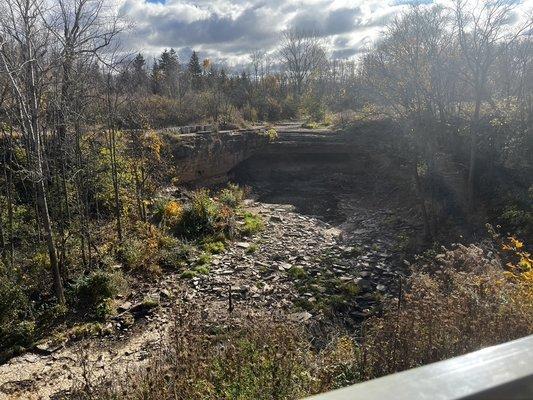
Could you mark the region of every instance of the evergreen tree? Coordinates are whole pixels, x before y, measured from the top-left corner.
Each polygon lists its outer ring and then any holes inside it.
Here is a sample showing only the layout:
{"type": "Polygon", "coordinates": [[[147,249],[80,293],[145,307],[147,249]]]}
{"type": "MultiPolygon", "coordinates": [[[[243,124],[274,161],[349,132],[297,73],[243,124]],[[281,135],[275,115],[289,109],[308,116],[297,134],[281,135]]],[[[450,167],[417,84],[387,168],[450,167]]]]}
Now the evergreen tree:
{"type": "Polygon", "coordinates": [[[179,60],[177,54],[173,48],[169,50],[164,50],[161,56],[158,64],[165,77],[169,78],[177,75],[179,68],[179,60]]]}
{"type": "Polygon", "coordinates": [[[164,94],[171,97],[177,97],[179,94],[179,70],[180,68],[178,56],[174,49],[167,50],[165,49],[162,53],[159,59],[154,62],[152,76],[154,92],[158,94],[164,94]]]}
{"type": "Polygon", "coordinates": [[[146,62],[143,55],[140,52],[135,58],[132,63],[132,86],[137,90],[142,90],[147,87],[148,79],[148,75],[146,69],[146,62]]]}
{"type": "Polygon", "coordinates": [[[193,51],[193,52],[189,61],[188,66],[188,72],[193,76],[200,76],[202,73],[202,69],[200,64],[198,55],[196,51],[193,51]]]}
{"type": "Polygon", "coordinates": [[[193,51],[190,59],[188,65],[188,70],[191,80],[192,88],[196,90],[201,89],[202,84],[201,80],[202,76],[202,68],[200,64],[198,55],[196,51],[193,51]]]}
{"type": "Polygon", "coordinates": [[[152,67],[151,78],[152,90],[154,94],[161,94],[162,86],[162,79],[163,75],[157,59],[154,59],[154,61],[152,67]]]}

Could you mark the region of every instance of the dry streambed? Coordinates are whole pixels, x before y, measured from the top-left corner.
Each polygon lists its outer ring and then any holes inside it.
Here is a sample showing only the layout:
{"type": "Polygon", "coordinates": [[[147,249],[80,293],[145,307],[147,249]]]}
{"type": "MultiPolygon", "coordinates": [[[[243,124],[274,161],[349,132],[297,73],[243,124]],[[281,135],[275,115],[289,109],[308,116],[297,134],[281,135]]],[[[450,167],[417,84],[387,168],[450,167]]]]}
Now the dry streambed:
{"type": "MultiPolygon", "coordinates": [[[[342,325],[356,325],[358,321],[379,311],[380,300],[383,295],[395,296],[397,291],[398,273],[394,254],[397,233],[410,230],[406,224],[390,229],[391,211],[352,207],[344,224],[337,228],[316,218],[296,213],[291,206],[258,203],[249,201],[246,207],[263,217],[266,229],[249,239],[232,243],[224,254],[212,256],[210,274],[184,279],[177,273],[165,274],[157,284],[144,286],[141,295],[159,299],[159,307],[138,315],[133,326],[126,327],[120,320],[110,323],[114,333],[104,337],[87,339],[39,354],[28,353],[0,366],[0,399],[50,399],[67,395],[72,386],[88,378],[93,379],[142,366],[160,347],[173,324],[172,309],[178,300],[199,311],[205,320],[217,324],[239,315],[259,313],[288,319],[311,325],[331,326],[334,320],[342,325]]],[[[126,313],[137,306],[131,299],[126,299],[121,308],[126,313]]]]}

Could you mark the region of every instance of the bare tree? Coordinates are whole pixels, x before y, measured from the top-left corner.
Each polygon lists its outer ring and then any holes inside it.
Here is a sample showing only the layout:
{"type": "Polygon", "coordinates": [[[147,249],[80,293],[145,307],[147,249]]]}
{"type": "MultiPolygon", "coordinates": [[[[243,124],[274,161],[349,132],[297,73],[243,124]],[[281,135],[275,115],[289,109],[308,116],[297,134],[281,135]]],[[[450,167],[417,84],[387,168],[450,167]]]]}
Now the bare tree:
{"type": "Polygon", "coordinates": [[[58,128],[60,132],[60,138],[64,140],[67,128],[69,114],[72,114],[72,106],[74,102],[74,83],[77,76],[74,66],[79,61],[86,63],[94,59],[102,60],[102,53],[113,41],[122,29],[117,16],[106,4],[105,0],[57,0],[57,7],[51,11],[50,22],[43,16],[45,22],[58,43],[61,56],[59,60],[61,73],[61,86],[59,104],[59,119],[58,128]]]}
{"type": "Polygon", "coordinates": [[[393,21],[389,26],[387,35],[377,48],[363,59],[362,70],[362,80],[367,91],[377,104],[383,106],[383,110],[391,115],[403,128],[406,149],[413,166],[412,170],[419,198],[427,236],[434,236],[435,227],[431,220],[431,213],[425,199],[419,171],[427,169],[432,173],[436,153],[439,130],[435,121],[443,120],[450,102],[447,92],[451,86],[448,61],[448,57],[453,51],[453,42],[447,29],[448,19],[444,10],[438,7],[427,9],[413,6],[405,15],[393,21]]]}
{"type": "Polygon", "coordinates": [[[17,107],[17,121],[20,129],[26,140],[29,165],[28,176],[34,184],[37,203],[50,261],[55,295],[60,303],[64,303],[65,299],[62,280],[59,267],[57,251],[49,210],[45,182],[42,138],[45,137],[42,128],[42,102],[46,89],[46,73],[50,68],[50,58],[48,52],[50,41],[49,32],[43,24],[41,19],[41,15],[44,9],[44,0],[13,0],[2,5],[0,25],[0,66],[8,77],[11,91],[17,107]]]}
{"type": "MultiPolygon", "coordinates": [[[[85,190],[84,185],[83,174],[78,172],[84,169],[83,155],[79,144],[82,140],[81,123],[83,116],[83,104],[88,92],[84,87],[87,83],[84,74],[89,66],[95,63],[108,64],[105,52],[112,54],[110,47],[123,28],[114,7],[104,0],[57,0],[57,6],[43,14],[43,19],[57,43],[56,48],[60,55],[57,60],[56,68],[59,76],[59,86],[57,104],[57,134],[59,143],[59,161],[62,179],[66,214],[69,219],[69,207],[66,180],[67,162],[71,161],[69,156],[68,145],[74,143],[70,153],[75,154],[72,161],[78,194],[78,199],[83,199],[85,190]],[[66,136],[75,136],[73,140],[66,136]]],[[[91,243],[86,223],[82,223],[82,241],[87,243],[87,251],[90,256],[91,243]]],[[[80,201],[81,214],[86,216],[88,206],[80,201]]]]}
{"type": "Polygon", "coordinates": [[[327,60],[325,48],[322,40],[317,32],[294,29],[290,29],[283,32],[279,54],[281,61],[285,68],[288,75],[294,86],[295,94],[299,97],[303,94],[309,82],[318,71],[326,65],[327,60]]]}
{"type": "Polygon", "coordinates": [[[476,172],[476,165],[480,118],[481,110],[484,104],[490,100],[491,96],[489,89],[489,73],[501,51],[516,41],[531,25],[531,19],[517,29],[510,29],[509,21],[517,3],[506,0],[499,0],[483,2],[470,2],[466,0],[454,0],[454,6],[455,22],[464,68],[459,70],[462,79],[472,90],[474,107],[471,115],[470,138],[470,154],[467,192],[469,206],[472,211],[474,204],[474,187],[476,172]]]}
{"type": "Polygon", "coordinates": [[[254,74],[254,81],[257,83],[261,74],[264,69],[265,56],[265,52],[262,50],[254,50],[250,55],[250,59],[252,66],[254,74]]]}

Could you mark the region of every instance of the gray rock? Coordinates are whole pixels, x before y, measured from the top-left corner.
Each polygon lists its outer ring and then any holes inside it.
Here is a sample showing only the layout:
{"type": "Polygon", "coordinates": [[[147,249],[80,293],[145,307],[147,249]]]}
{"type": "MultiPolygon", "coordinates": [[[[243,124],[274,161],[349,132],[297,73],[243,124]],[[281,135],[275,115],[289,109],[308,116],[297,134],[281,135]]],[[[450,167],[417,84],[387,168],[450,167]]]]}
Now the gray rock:
{"type": "Polygon", "coordinates": [[[362,291],[363,290],[367,291],[372,289],[372,283],[367,279],[360,278],[357,282],[362,291]]]}
{"type": "Polygon", "coordinates": [[[296,322],[305,322],[312,318],[312,314],[306,311],[301,312],[295,313],[289,315],[288,318],[293,321],[296,322]]]}
{"type": "Polygon", "coordinates": [[[123,312],[128,310],[132,307],[132,303],[128,301],[125,302],[121,304],[121,305],[117,307],[117,309],[119,312],[123,312]]]}

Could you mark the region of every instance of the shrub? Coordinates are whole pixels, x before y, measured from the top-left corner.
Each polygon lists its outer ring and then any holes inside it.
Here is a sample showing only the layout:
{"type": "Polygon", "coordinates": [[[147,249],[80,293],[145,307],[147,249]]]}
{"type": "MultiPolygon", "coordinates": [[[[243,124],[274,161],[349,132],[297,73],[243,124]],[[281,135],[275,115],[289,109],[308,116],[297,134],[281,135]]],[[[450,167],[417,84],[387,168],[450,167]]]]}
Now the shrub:
{"type": "Polygon", "coordinates": [[[162,249],[160,252],[160,259],[159,261],[161,266],[165,268],[179,268],[183,267],[187,265],[187,259],[182,257],[178,250],[179,249],[172,248],[170,249],[162,249]]]}
{"type": "Polygon", "coordinates": [[[112,332],[108,327],[104,327],[100,322],[86,322],[88,323],[77,324],[68,330],[65,334],[69,340],[80,340],[91,337],[98,336],[104,336],[112,332]]]}
{"type": "Polygon", "coordinates": [[[5,275],[0,275],[0,363],[17,352],[17,348],[19,349],[31,345],[34,339],[35,329],[35,323],[30,319],[31,315],[30,302],[20,286],[15,283],[5,275]]]}
{"type": "Polygon", "coordinates": [[[243,117],[246,121],[255,122],[253,123],[257,122],[258,118],[258,113],[257,109],[253,107],[248,103],[243,107],[242,113],[243,117]]]}
{"type": "Polygon", "coordinates": [[[190,270],[186,270],[182,272],[181,277],[181,278],[186,279],[190,279],[195,277],[198,276],[198,272],[196,271],[190,270]]]}
{"type": "Polygon", "coordinates": [[[207,275],[210,273],[210,269],[207,265],[203,264],[195,268],[195,270],[198,274],[203,275],[207,275]]]}
{"type": "Polygon", "coordinates": [[[133,126],[138,127],[138,122],[140,116],[147,120],[147,124],[153,127],[158,127],[180,125],[183,121],[183,113],[179,113],[182,108],[177,100],[162,96],[156,95],[150,95],[137,98],[132,102],[127,102],[123,105],[129,108],[122,110],[123,115],[126,115],[128,119],[127,122],[133,126]]]}
{"type": "Polygon", "coordinates": [[[131,269],[138,269],[142,267],[145,256],[145,246],[142,240],[138,239],[126,239],[119,250],[120,258],[124,261],[125,265],[131,269]]]}
{"type": "Polygon", "coordinates": [[[237,129],[246,126],[246,124],[239,110],[234,106],[230,104],[225,104],[221,109],[218,118],[218,122],[220,129],[224,130],[233,129],[237,129]]]}
{"type": "Polygon", "coordinates": [[[5,275],[0,275],[0,324],[3,325],[13,320],[16,320],[27,317],[30,313],[29,302],[21,287],[15,283],[5,275]]]}
{"type": "Polygon", "coordinates": [[[302,99],[302,108],[304,113],[310,117],[310,122],[316,122],[320,123],[324,122],[326,114],[326,110],[323,101],[316,94],[309,93],[302,99]]]}
{"type": "Polygon", "coordinates": [[[161,227],[167,227],[171,228],[177,225],[180,221],[183,215],[184,210],[183,205],[179,202],[171,198],[164,197],[160,197],[154,201],[153,208],[153,220],[161,227]]]}
{"type": "Polygon", "coordinates": [[[96,318],[103,319],[112,313],[112,306],[109,300],[114,298],[122,291],[126,290],[127,284],[123,276],[118,272],[111,273],[103,270],[98,270],[78,279],[74,286],[74,291],[75,301],[79,309],[87,314],[96,318]]]}
{"type": "Polygon", "coordinates": [[[160,258],[160,251],[162,247],[169,244],[168,240],[155,226],[145,223],[138,223],[130,234],[135,234],[135,237],[126,238],[119,247],[118,252],[119,259],[124,263],[126,267],[133,271],[142,273],[149,276],[160,275],[161,271],[159,264],[160,258]]]}
{"type": "Polygon", "coordinates": [[[199,257],[197,261],[198,265],[202,266],[209,265],[210,265],[211,261],[212,261],[212,257],[210,253],[204,252],[199,257]]]}
{"type": "Polygon", "coordinates": [[[33,344],[36,338],[36,323],[32,320],[14,320],[7,324],[0,325],[0,363],[5,361],[14,356],[22,352],[33,344]]]}
{"type": "Polygon", "coordinates": [[[279,135],[277,131],[278,130],[273,129],[269,129],[267,132],[267,136],[268,135],[270,141],[274,141],[274,140],[278,139],[279,135]]]}
{"type": "Polygon", "coordinates": [[[105,320],[109,317],[115,314],[116,314],[116,308],[113,299],[109,298],[107,298],[97,304],[94,314],[95,318],[99,320],[105,320]]]}
{"type": "Polygon", "coordinates": [[[436,257],[438,262],[429,265],[411,277],[408,291],[404,297],[399,311],[397,305],[391,304],[383,316],[368,322],[365,342],[357,367],[360,379],[369,379],[456,356],[488,346],[516,339],[533,333],[533,303],[526,298],[520,286],[505,278],[505,273],[497,258],[487,256],[482,249],[473,245],[466,247],[461,245],[436,257]]]}
{"type": "Polygon", "coordinates": [[[176,227],[176,232],[188,238],[195,238],[215,233],[220,214],[220,210],[219,206],[209,195],[209,191],[202,189],[194,192],[191,203],[184,209],[183,216],[180,222],[176,227]]]}
{"type": "Polygon", "coordinates": [[[527,210],[520,207],[516,205],[508,205],[504,210],[500,218],[500,221],[503,226],[510,231],[520,234],[529,232],[533,232],[533,212],[527,210]]]}
{"type": "Polygon", "coordinates": [[[245,236],[250,236],[259,232],[264,229],[264,223],[260,216],[249,212],[245,212],[243,216],[243,225],[241,229],[241,233],[245,236]]]}
{"type": "Polygon", "coordinates": [[[33,342],[35,338],[35,328],[36,330],[35,322],[30,320],[23,320],[21,321],[14,321],[7,326],[8,327],[4,326],[1,330],[0,335],[2,338],[2,344],[8,348],[12,346],[29,347],[33,342]]]}
{"type": "Polygon", "coordinates": [[[226,249],[225,246],[224,242],[220,241],[213,241],[215,242],[210,242],[204,243],[203,248],[205,252],[212,254],[220,254],[224,253],[226,249]]]}
{"type": "Polygon", "coordinates": [[[234,209],[242,205],[244,199],[246,194],[245,189],[239,187],[238,185],[230,183],[227,187],[221,190],[218,196],[220,202],[225,205],[234,209]]]}
{"type": "Polygon", "coordinates": [[[267,120],[272,121],[278,121],[281,119],[283,112],[283,108],[279,101],[276,99],[270,96],[266,97],[266,102],[265,107],[266,111],[264,116],[267,120]]]}
{"type": "Polygon", "coordinates": [[[268,137],[269,141],[275,141],[277,138],[278,140],[279,135],[276,129],[272,128],[270,128],[263,134],[268,137]]]}
{"type": "Polygon", "coordinates": [[[181,242],[174,238],[166,237],[164,243],[161,243],[161,248],[159,258],[159,262],[162,267],[171,268],[180,268],[186,266],[190,260],[194,257],[196,250],[193,246],[181,242]]]}
{"type": "Polygon", "coordinates": [[[307,129],[316,129],[320,128],[320,126],[317,122],[311,121],[309,121],[302,124],[302,128],[307,129]]]}
{"type": "MultiPolygon", "coordinates": [[[[235,228],[235,214],[234,209],[210,197],[209,190],[202,189],[195,192],[192,197],[191,204],[187,205],[184,210],[183,216],[180,222],[174,229],[174,233],[188,239],[193,240],[206,237],[216,237],[233,236],[235,228]]],[[[225,195],[226,201],[238,202],[241,196],[240,192],[241,190],[236,187],[225,195]]]]}

